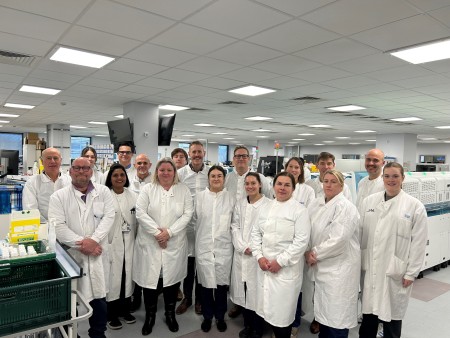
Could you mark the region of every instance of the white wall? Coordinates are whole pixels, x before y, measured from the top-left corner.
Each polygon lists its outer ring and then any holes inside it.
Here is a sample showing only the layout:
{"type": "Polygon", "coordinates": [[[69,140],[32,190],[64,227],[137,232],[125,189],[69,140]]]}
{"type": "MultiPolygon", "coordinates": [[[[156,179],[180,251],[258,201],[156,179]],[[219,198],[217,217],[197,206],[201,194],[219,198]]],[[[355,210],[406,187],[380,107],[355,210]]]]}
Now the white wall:
{"type": "MultiPolygon", "coordinates": [[[[332,153],[336,159],[341,159],[343,154],[359,154],[362,158],[370,149],[374,148],[374,144],[367,145],[350,145],[334,146],[330,145],[322,146],[300,146],[300,153],[302,157],[306,154],[318,154],[324,151],[332,153]]],[[[388,154],[385,155],[389,156],[388,154]]]]}
{"type": "Polygon", "coordinates": [[[443,144],[423,144],[419,143],[418,145],[417,143],[417,148],[416,163],[418,162],[420,154],[421,155],[445,155],[446,157],[446,164],[450,163],[450,144],[445,143],[443,144]]]}

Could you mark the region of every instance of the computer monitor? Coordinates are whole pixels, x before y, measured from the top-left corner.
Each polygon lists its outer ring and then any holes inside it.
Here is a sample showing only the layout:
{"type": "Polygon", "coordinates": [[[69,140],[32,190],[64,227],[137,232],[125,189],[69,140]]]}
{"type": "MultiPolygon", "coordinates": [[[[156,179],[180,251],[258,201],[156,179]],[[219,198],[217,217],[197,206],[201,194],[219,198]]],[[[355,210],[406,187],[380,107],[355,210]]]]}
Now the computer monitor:
{"type": "Polygon", "coordinates": [[[276,176],[276,174],[282,170],[284,157],[282,156],[268,156],[264,157],[260,157],[257,170],[258,173],[262,173],[266,176],[270,176],[272,177],[276,176]]]}
{"type": "Polygon", "coordinates": [[[114,145],[114,151],[117,152],[119,144],[125,142],[130,142],[134,145],[133,138],[133,130],[132,125],[129,118],[112,121],[107,121],[110,138],[110,142],[114,145]]]}
{"type": "Polygon", "coordinates": [[[19,151],[17,150],[0,150],[0,157],[1,159],[6,158],[7,160],[7,166],[6,173],[9,175],[18,175],[19,173],[19,151]]]}
{"type": "Polygon", "coordinates": [[[158,146],[170,146],[175,120],[176,114],[169,116],[159,117],[158,143],[158,146]]]}

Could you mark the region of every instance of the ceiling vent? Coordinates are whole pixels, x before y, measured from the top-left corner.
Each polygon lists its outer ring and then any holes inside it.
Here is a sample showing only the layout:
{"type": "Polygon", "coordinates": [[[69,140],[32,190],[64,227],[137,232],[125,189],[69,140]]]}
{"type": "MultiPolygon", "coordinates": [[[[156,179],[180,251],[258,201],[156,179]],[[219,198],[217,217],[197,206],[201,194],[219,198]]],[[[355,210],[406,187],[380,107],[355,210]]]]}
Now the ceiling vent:
{"type": "Polygon", "coordinates": [[[305,96],[303,97],[293,98],[292,100],[296,101],[303,104],[307,104],[310,103],[323,101],[323,99],[315,97],[309,96],[305,96]]]}
{"type": "Polygon", "coordinates": [[[9,51],[1,50],[0,51],[0,63],[8,64],[13,65],[27,66],[31,66],[36,60],[37,59],[35,56],[19,53],[9,51]]]}
{"type": "Polygon", "coordinates": [[[221,102],[218,104],[227,105],[242,105],[247,103],[235,101],[223,101],[225,102],[221,102]]]}

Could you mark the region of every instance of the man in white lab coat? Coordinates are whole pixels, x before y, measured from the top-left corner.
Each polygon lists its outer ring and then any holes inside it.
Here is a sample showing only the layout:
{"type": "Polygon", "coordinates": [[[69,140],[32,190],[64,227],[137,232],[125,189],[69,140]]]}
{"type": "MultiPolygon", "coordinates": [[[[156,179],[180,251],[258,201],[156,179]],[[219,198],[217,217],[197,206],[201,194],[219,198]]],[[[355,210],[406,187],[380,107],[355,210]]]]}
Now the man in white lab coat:
{"type": "Polygon", "coordinates": [[[368,176],[364,177],[358,184],[358,190],[356,204],[358,211],[364,199],[368,196],[374,193],[379,192],[384,190],[384,186],[382,176],[382,170],[385,163],[383,151],[379,149],[375,148],[370,150],[365,156],[365,166],[368,176]]]}
{"type": "Polygon", "coordinates": [[[137,155],[135,161],[134,166],[135,170],[134,174],[132,173],[127,173],[130,183],[130,187],[128,187],[138,195],[142,187],[146,184],[151,182],[152,177],[150,171],[152,164],[148,156],[144,153],[137,155]]]}
{"type": "Polygon", "coordinates": [[[55,225],[56,235],[59,241],[69,247],[68,251],[83,268],[84,276],[78,280],[78,289],[93,308],[93,315],[89,318],[90,328],[88,332],[91,338],[105,338],[107,318],[106,301],[105,297],[108,291],[109,261],[107,249],[107,237],[114,222],[115,214],[113,200],[110,191],[105,185],[93,184],[90,180],[93,171],[87,158],[77,158],[73,162],[69,172],[72,179],[72,184],[54,193],[50,198],[49,217],[50,223],[55,225]]]}
{"type": "MultiPolygon", "coordinates": [[[[118,149],[117,154],[119,163],[126,169],[127,176],[130,178],[136,176],[136,169],[134,165],[133,167],[132,161],[133,155],[135,151],[135,145],[131,142],[123,142],[118,144],[118,149]]],[[[108,169],[102,176],[100,184],[104,184],[109,171],[108,169]]]]}
{"type": "Polygon", "coordinates": [[[31,177],[25,185],[22,197],[23,209],[39,209],[41,216],[41,223],[46,223],[48,218],[48,212],[50,196],[56,191],[70,184],[71,180],[69,176],[60,172],[62,158],[58,149],[52,148],[47,148],[42,152],[41,159],[43,163],[44,169],[43,173],[31,177]]]}
{"type": "MultiPolygon", "coordinates": [[[[208,185],[208,176],[209,166],[205,165],[203,161],[206,154],[203,145],[200,141],[193,141],[189,147],[189,155],[191,162],[178,170],[179,180],[188,186],[194,203],[196,194],[204,190],[208,185]]],[[[194,229],[197,221],[194,215],[187,227],[188,249],[188,273],[183,282],[183,286],[184,298],[176,310],[177,315],[183,314],[192,304],[192,291],[195,283],[195,312],[202,315],[200,299],[200,288],[197,280],[195,277],[195,236],[194,229]]]]}

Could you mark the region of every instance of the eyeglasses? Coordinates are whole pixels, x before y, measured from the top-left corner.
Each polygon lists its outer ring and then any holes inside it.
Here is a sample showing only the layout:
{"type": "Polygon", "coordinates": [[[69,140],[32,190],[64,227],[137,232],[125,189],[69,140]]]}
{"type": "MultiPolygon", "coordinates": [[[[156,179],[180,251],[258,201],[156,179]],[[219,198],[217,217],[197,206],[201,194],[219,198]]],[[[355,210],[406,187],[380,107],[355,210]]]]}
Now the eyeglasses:
{"type": "Polygon", "coordinates": [[[118,151],[118,154],[121,155],[130,155],[133,153],[130,151],[118,151]]]}
{"type": "Polygon", "coordinates": [[[234,158],[239,159],[248,159],[250,156],[246,154],[241,154],[243,155],[234,155],[234,158]]]}
{"type": "Polygon", "coordinates": [[[73,166],[71,167],[73,171],[79,172],[80,171],[87,172],[92,168],[89,166],[73,166]]]}

